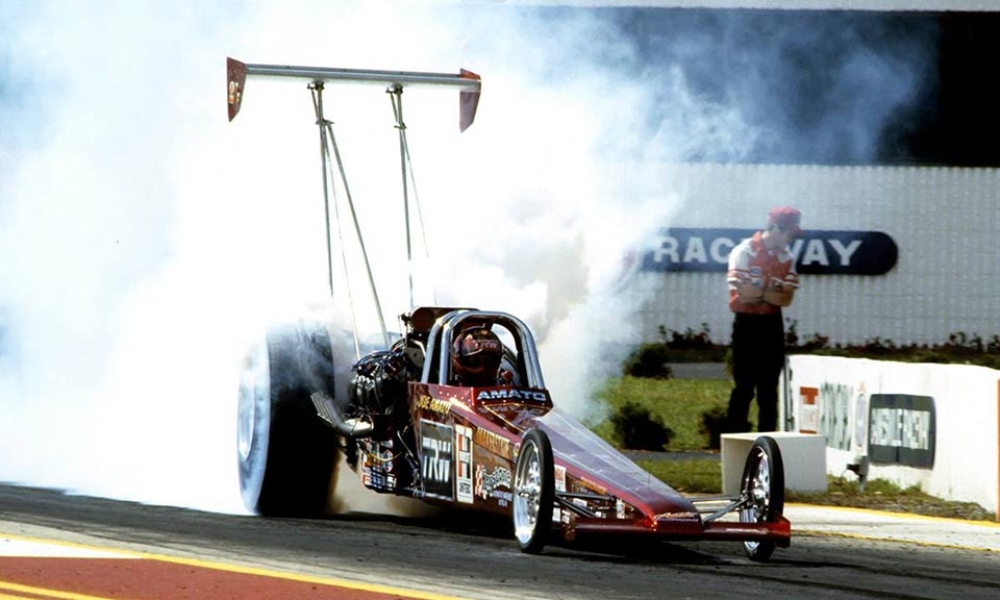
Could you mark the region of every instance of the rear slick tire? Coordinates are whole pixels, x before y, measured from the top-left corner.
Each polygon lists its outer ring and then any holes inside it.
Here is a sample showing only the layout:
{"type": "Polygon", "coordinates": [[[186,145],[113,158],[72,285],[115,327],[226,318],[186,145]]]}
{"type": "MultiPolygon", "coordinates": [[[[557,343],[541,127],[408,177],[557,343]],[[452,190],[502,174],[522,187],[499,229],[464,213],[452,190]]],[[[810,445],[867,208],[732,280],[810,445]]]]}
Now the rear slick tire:
{"type": "Polygon", "coordinates": [[[247,509],[263,516],[288,517],[316,517],[324,514],[336,482],[335,468],[339,453],[339,438],[317,415],[310,396],[315,392],[323,392],[333,397],[334,385],[332,350],[328,334],[321,325],[300,323],[273,328],[246,358],[240,381],[237,444],[241,495],[247,509]]]}
{"type": "MultiPolygon", "coordinates": [[[[761,436],[753,443],[747,458],[742,478],[741,497],[747,499],[747,503],[740,511],[740,521],[744,523],[775,523],[783,512],[785,486],[784,481],[783,462],[777,442],[771,437],[761,436]]],[[[744,541],[745,553],[750,560],[757,562],[765,562],[770,558],[777,546],[774,541],[744,541]]]]}
{"type": "Polygon", "coordinates": [[[555,497],[554,482],[554,464],[551,443],[547,435],[538,429],[530,429],[523,437],[515,468],[514,480],[513,517],[514,532],[518,545],[522,552],[533,554],[540,553],[546,544],[552,525],[552,517],[555,497]]]}

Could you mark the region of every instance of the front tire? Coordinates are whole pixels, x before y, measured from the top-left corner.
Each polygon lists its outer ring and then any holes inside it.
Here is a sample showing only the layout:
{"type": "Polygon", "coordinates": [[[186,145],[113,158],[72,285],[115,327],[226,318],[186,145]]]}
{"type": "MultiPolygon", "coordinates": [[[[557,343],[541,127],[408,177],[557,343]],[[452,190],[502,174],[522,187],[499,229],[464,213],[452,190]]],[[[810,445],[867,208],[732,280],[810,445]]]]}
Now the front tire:
{"type": "MultiPolygon", "coordinates": [[[[740,521],[744,523],[774,523],[783,513],[785,485],[784,481],[783,462],[779,448],[773,437],[761,436],[753,443],[747,458],[742,479],[741,495],[747,502],[740,511],[740,521]]],[[[768,561],[777,546],[773,541],[744,541],[744,549],[749,559],[756,562],[768,561]]]]}
{"type": "Polygon", "coordinates": [[[513,515],[514,532],[519,547],[524,553],[535,554],[540,553],[544,547],[551,529],[554,500],[554,465],[552,448],[549,438],[542,430],[531,429],[523,437],[515,469],[514,482],[513,515]]]}
{"type": "Polygon", "coordinates": [[[318,417],[310,396],[315,392],[323,392],[333,397],[334,385],[332,350],[328,334],[321,325],[300,323],[272,329],[246,358],[240,383],[237,443],[241,496],[247,509],[264,516],[295,517],[314,517],[324,514],[335,482],[335,467],[339,454],[337,435],[318,417]]]}

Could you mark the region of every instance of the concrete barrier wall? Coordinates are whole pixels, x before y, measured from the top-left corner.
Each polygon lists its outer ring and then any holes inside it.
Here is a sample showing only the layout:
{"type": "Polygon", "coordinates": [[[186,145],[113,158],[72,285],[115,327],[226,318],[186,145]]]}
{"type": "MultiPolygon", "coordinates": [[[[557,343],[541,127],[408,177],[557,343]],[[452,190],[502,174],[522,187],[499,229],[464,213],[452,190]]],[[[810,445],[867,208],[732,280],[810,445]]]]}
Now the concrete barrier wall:
{"type": "Polygon", "coordinates": [[[806,355],[791,355],[782,382],[781,420],[786,431],[823,434],[827,441],[827,474],[839,476],[846,474],[848,466],[870,460],[868,479],[884,479],[903,487],[917,486],[928,494],[950,500],[975,502],[1000,516],[1000,371],[971,365],[918,364],[806,355]]]}

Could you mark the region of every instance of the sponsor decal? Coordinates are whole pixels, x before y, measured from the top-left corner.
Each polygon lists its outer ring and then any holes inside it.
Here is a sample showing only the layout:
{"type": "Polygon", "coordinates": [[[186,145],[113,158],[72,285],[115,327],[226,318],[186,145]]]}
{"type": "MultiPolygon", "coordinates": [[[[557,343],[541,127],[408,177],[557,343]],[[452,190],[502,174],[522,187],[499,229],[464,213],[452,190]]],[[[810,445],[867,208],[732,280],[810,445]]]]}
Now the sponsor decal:
{"type": "Polygon", "coordinates": [[[899,394],[873,394],[869,397],[868,430],[868,454],[873,464],[895,464],[928,469],[933,467],[935,456],[935,437],[936,431],[934,398],[930,397],[899,394]]]}
{"type": "Polygon", "coordinates": [[[484,466],[476,464],[475,495],[485,499],[497,499],[499,506],[507,506],[513,499],[511,482],[512,478],[510,469],[502,467],[496,467],[489,473],[484,466]]]}
{"type": "Polygon", "coordinates": [[[828,447],[844,450],[852,450],[857,453],[864,453],[868,430],[868,401],[864,382],[860,382],[856,388],[845,384],[824,382],[819,388],[803,386],[799,388],[799,418],[798,431],[802,433],[819,433],[826,437],[828,447]]]}
{"type": "Polygon", "coordinates": [[[560,492],[566,492],[566,470],[564,466],[556,465],[554,466],[555,484],[555,491],[560,492]]]}
{"type": "Polygon", "coordinates": [[[692,519],[700,518],[698,512],[681,511],[679,512],[669,512],[657,514],[654,518],[657,520],[692,519]]]}
{"type": "Polygon", "coordinates": [[[427,410],[436,413],[447,414],[450,410],[450,401],[434,398],[428,395],[420,395],[415,400],[415,406],[419,409],[427,410]]]}
{"type": "Polygon", "coordinates": [[[362,482],[365,487],[379,491],[395,491],[397,484],[397,478],[394,472],[394,456],[392,441],[375,442],[367,440],[358,445],[361,452],[361,476],[362,482]]]}
{"type": "MultiPolygon", "coordinates": [[[[556,493],[566,491],[566,467],[554,464],[555,482],[556,493]]],[[[552,520],[557,523],[569,524],[573,517],[571,513],[567,510],[560,509],[558,505],[552,510],[552,520]]]]}
{"type": "Polygon", "coordinates": [[[868,422],[868,403],[864,381],[859,384],[857,395],[854,402],[854,430],[853,435],[854,451],[859,454],[866,454],[865,450],[867,438],[868,422]]]}
{"type": "MultiPolygon", "coordinates": [[[[807,230],[804,237],[796,240],[789,246],[799,273],[817,275],[883,275],[895,267],[899,248],[889,235],[876,231],[807,230]]],[[[741,240],[754,236],[756,229],[710,228],[670,228],[662,230],[655,239],[653,248],[644,255],[641,265],[642,271],[663,272],[725,272],[728,267],[728,258],[731,251],[741,240]]]]}
{"type": "Polygon", "coordinates": [[[456,463],[456,477],[455,486],[456,500],[461,503],[473,503],[473,460],[472,431],[470,427],[461,425],[455,425],[456,463]]]}
{"type": "Polygon", "coordinates": [[[572,491],[577,491],[588,492],[600,495],[607,495],[607,488],[583,476],[580,476],[576,478],[574,489],[569,490],[572,491]]]}
{"type": "Polygon", "coordinates": [[[545,416],[551,409],[551,405],[547,406],[542,406],[518,404],[507,404],[502,403],[483,405],[480,409],[480,413],[495,416],[517,426],[523,421],[536,417],[545,416]]]}
{"type": "Polygon", "coordinates": [[[395,475],[387,474],[379,470],[372,469],[370,472],[363,473],[362,480],[363,484],[368,488],[378,491],[393,491],[396,487],[396,480],[395,475]]]}
{"type": "Polygon", "coordinates": [[[513,446],[510,440],[500,434],[481,428],[475,430],[474,438],[476,445],[486,450],[509,460],[513,460],[513,446]]]}
{"type": "Polygon", "coordinates": [[[451,473],[453,458],[453,427],[422,419],[420,423],[422,456],[421,454],[421,472],[424,484],[424,492],[428,496],[452,500],[452,486],[451,473]]]}
{"type": "Polygon", "coordinates": [[[815,434],[819,429],[819,408],[817,403],[820,389],[811,387],[800,387],[799,392],[799,400],[800,404],[799,413],[799,432],[815,434]]]}
{"type": "Polygon", "coordinates": [[[547,406],[528,405],[513,403],[509,404],[503,403],[490,403],[481,405],[477,410],[482,414],[500,419],[515,427],[522,429],[527,428],[523,423],[537,417],[543,416],[551,410],[551,404],[547,406]]]}
{"type": "Polygon", "coordinates": [[[545,391],[528,389],[506,388],[499,388],[495,389],[486,389],[478,391],[476,401],[503,400],[547,402],[549,397],[545,391]]]}
{"type": "Polygon", "coordinates": [[[851,450],[850,406],[853,390],[851,386],[835,383],[823,383],[820,388],[819,395],[819,432],[827,437],[827,447],[843,450],[851,450]]]}

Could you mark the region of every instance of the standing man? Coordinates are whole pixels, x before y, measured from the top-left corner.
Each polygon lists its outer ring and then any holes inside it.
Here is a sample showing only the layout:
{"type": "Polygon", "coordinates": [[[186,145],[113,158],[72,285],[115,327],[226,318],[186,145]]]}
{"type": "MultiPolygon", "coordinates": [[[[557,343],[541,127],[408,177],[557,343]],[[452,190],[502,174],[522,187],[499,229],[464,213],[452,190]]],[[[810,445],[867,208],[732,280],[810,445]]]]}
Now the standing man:
{"type": "Polygon", "coordinates": [[[729,288],[729,307],[735,314],[732,336],[732,363],[734,386],[728,404],[727,423],[729,432],[750,432],[748,417],[750,404],[756,394],[758,409],[758,432],[777,430],[778,404],[778,382],[785,360],[785,345],[782,308],[791,304],[799,283],[794,259],[789,250],[789,244],[803,233],[800,227],[801,214],[795,208],[784,206],[770,210],[768,227],[734,247],[729,257],[727,277],[729,288]]]}

